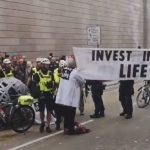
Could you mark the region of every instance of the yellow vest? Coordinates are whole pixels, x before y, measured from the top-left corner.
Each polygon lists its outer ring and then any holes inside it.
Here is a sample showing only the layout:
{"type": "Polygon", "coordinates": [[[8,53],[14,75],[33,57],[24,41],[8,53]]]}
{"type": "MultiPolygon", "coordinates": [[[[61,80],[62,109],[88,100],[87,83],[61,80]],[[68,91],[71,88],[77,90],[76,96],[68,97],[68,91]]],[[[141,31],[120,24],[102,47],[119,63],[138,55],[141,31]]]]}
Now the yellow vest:
{"type": "Polygon", "coordinates": [[[4,71],[4,73],[5,77],[9,78],[10,77],[14,77],[14,75],[12,71],[10,71],[10,72],[6,74],[4,71]]]}
{"type": "Polygon", "coordinates": [[[39,72],[37,72],[39,76],[40,80],[39,82],[40,92],[50,92],[54,89],[48,87],[48,83],[49,84],[53,82],[52,79],[52,75],[51,77],[49,70],[46,75],[41,72],[40,70],[39,72]]]}
{"type": "Polygon", "coordinates": [[[56,84],[59,84],[60,80],[60,72],[59,74],[58,69],[57,67],[54,71],[54,80],[56,84]]]}
{"type": "Polygon", "coordinates": [[[18,104],[23,105],[30,105],[28,106],[32,105],[32,104],[34,100],[32,96],[28,95],[23,95],[19,97],[18,100],[18,104]]]}

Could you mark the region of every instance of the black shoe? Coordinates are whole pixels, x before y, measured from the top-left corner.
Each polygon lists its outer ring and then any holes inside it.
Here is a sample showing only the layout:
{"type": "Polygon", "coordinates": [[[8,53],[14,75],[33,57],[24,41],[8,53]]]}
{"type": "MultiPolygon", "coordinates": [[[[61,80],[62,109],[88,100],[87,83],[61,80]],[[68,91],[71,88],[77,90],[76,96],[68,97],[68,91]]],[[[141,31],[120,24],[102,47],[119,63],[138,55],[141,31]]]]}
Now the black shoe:
{"type": "Polygon", "coordinates": [[[52,132],[49,126],[47,128],[46,126],[46,131],[47,133],[51,133],[52,132]]]}
{"type": "Polygon", "coordinates": [[[57,131],[61,130],[60,125],[56,125],[56,129],[57,131]]]}
{"type": "Polygon", "coordinates": [[[124,116],[126,113],[125,112],[121,112],[120,115],[120,116],[124,116]]]}
{"type": "Polygon", "coordinates": [[[100,114],[94,114],[89,116],[91,117],[89,118],[100,118],[101,117],[100,114]]]}
{"type": "Polygon", "coordinates": [[[100,113],[100,117],[105,117],[105,114],[104,113],[100,113]]]}
{"type": "Polygon", "coordinates": [[[81,114],[80,112],[80,116],[83,116],[84,115],[83,111],[81,114]]]}
{"type": "Polygon", "coordinates": [[[41,133],[44,132],[45,123],[41,123],[40,128],[41,129],[39,129],[41,133]]]}
{"type": "Polygon", "coordinates": [[[132,117],[132,115],[127,114],[125,117],[125,119],[131,119],[132,117]]]}

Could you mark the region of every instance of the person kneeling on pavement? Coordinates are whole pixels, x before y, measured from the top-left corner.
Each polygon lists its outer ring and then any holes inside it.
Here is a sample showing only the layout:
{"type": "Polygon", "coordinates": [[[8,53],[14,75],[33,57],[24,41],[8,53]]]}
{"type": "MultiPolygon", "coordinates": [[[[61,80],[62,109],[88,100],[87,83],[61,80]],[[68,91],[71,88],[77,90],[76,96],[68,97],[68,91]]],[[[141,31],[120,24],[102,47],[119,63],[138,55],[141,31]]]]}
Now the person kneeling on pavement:
{"type": "Polygon", "coordinates": [[[43,60],[41,62],[41,67],[39,71],[33,75],[33,80],[35,87],[36,85],[37,90],[36,95],[38,99],[39,104],[40,118],[41,119],[40,132],[43,132],[45,127],[45,106],[47,110],[47,114],[46,119],[47,119],[46,132],[50,133],[51,131],[49,124],[50,124],[51,118],[51,113],[53,109],[54,102],[53,101],[53,90],[54,82],[53,75],[49,70],[49,66],[50,62],[47,58],[43,58],[43,60]]]}
{"type": "Polygon", "coordinates": [[[81,134],[88,133],[90,130],[86,128],[81,126],[77,123],[75,121],[76,108],[79,107],[80,96],[80,92],[84,82],[84,80],[79,76],[78,71],[75,67],[77,67],[73,58],[69,58],[67,62],[67,67],[64,68],[61,74],[61,78],[58,90],[56,97],[56,101],[55,103],[60,105],[63,110],[64,124],[64,134],[72,135],[77,134],[81,134]]]}

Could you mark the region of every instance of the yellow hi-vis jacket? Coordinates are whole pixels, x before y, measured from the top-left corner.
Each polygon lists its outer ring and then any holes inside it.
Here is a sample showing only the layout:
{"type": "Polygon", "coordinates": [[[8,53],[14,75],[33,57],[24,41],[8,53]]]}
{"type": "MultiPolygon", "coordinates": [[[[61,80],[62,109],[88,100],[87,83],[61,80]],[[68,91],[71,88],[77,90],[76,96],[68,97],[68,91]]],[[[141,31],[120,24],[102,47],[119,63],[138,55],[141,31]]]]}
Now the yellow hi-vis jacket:
{"type": "Polygon", "coordinates": [[[60,72],[59,74],[58,69],[57,67],[54,71],[54,80],[56,84],[59,84],[60,82],[60,72]]]}
{"type": "Polygon", "coordinates": [[[53,79],[51,73],[48,71],[46,75],[44,74],[40,71],[38,72],[37,72],[39,76],[40,81],[39,82],[40,92],[52,92],[53,91],[53,87],[51,86],[50,87],[50,83],[52,85],[53,83],[53,79]]]}
{"type": "Polygon", "coordinates": [[[8,72],[10,73],[5,73],[5,72],[4,70],[4,74],[6,78],[13,77],[14,77],[14,75],[12,71],[8,72]]]}

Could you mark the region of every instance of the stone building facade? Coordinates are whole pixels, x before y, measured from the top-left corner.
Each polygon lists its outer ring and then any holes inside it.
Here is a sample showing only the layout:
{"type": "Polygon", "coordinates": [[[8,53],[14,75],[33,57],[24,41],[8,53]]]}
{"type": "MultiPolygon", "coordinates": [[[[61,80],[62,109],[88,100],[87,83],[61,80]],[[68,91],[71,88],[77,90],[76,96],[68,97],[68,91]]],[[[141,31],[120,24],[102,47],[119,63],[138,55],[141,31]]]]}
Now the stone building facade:
{"type": "Polygon", "coordinates": [[[133,48],[139,45],[142,47],[149,47],[150,45],[148,41],[150,41],[149,33],[150,29],[149,25],[150,23],[150,2],[147,0],[0,0],[0,52],[9,52],[9,54],[20,53],[27,56],[27,58],[31,59],[40,56],[45,56],[52,52],[56,56],[72,54],[72,47],[88,47],[87,42],[87,29],[88,27],[97,25],[100,26],[101,32],[100,47],[111,48],[133,48]]]}

